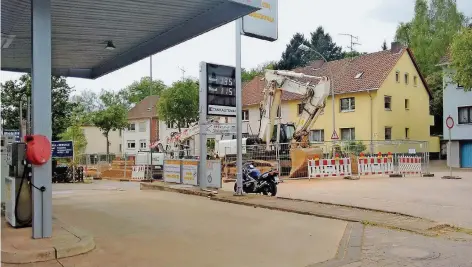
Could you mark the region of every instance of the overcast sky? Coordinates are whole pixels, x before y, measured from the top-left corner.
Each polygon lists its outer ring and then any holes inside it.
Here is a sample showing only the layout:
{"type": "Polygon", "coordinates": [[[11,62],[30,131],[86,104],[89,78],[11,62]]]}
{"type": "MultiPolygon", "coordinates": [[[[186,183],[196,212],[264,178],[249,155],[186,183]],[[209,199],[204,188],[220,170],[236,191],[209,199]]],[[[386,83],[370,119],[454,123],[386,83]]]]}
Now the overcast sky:
{"type": "MultiPolygon", "coordinates": [[[[294,33],[300,32],[307,36],[320,25],[331,35],[336,43],[346,49],[350,41],[349,37],[340,35],[342,33],[349,33],[359,37],[360,46],[356,49],[361,52],[374,52],[379,50],[384,40],[390,43],[393,39],[398,22],[409,21],[413,17],[414,0],[320,0],[279,0],[279,40],[272,42],[265,41],[242,36],[242,66],[247,69],[268,61],[280,59],[281,54],[294,33]]],[[[235,65],[235,23],[230,23],[219,28],[152,56],[153,64],[153,78],[162,80],[169,85],[182,77],[181,68],[185,70],[185,76],[198,77],[198,66],[200,61],[204,61],[229,65],[235,65]]],[[[149,76],[149,58],[138,62],[95,80],[68,78],[68,82],[78,93],[86,88],[97,92],[101,89],[119,90],[144,76],[149,76]]],[[[472,0],[457,0],[459,9],[467,16],[472,16],[472,0]]],[[[21,74],[1,71],[1,82],[18,78],[21,74]]]]}

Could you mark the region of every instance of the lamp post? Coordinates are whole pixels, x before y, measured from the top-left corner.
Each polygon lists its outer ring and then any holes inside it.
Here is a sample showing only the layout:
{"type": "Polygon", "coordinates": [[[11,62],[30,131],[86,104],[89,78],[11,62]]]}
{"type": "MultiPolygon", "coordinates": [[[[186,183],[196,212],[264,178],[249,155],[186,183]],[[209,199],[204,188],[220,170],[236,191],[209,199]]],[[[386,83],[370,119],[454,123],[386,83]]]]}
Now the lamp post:
{"type": "MultiPolygon", "coordinates": [[[[333,113],[332,117],[333,129],[333,134],[336,129],[335,124],[335,104],[334,85],[334,77],[330,67],[327,65],[327,66],[330,77],[331,94],[332,100],[332,113],[333,113]]],[[[306,52],[313,52],[320,56],[324,61],[326,64],[329,63],[328,62],[324,56],[320,53],[314,49],[306,45],[302,44],[297,48],[300,50],[306,52]]]]}

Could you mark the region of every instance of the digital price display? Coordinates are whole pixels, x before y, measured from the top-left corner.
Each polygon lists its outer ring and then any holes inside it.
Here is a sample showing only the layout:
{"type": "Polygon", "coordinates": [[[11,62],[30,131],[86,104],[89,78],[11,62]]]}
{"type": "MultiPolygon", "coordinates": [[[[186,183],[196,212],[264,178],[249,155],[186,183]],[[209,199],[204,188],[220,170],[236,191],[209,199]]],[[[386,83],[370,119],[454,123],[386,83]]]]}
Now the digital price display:
{"type": "Polygon", "coordinates": [[[233,67],[221,65],[206,63],[207,82],[206,80],[207,88],[207,114],[210,115],[223,116],[236,117],[236,89],[235,68],[233,67]]]}

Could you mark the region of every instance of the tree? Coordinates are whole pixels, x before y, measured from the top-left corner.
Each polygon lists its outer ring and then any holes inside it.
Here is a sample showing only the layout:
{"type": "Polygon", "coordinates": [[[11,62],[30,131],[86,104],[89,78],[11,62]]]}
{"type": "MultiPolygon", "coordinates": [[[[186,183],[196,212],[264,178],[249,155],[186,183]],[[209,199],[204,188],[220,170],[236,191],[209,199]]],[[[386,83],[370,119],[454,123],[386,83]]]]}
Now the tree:
{"type": "MultiPolygon", "coordinates": [[[[323,27],[319,26],[315,32],[310,33],[311,38],[310,39],[310,47],[324,56],[324,58],[328,61],[338,60],[343,58],[342,48],[336,45],[332,40],[330,35],[324,31],[323,27]]],[[[320,56],[315,53],[310,53],[310,61],[315,60],[323,60],[320,56]]]]}
{"type": "Polygon", "coordinates": [[[130,104],[134,104],[138,103],[146,97],[150,95],[159,95],[166,87],[162,80],[155,80],[153,79],[151,84],[150,77],[143,77],[140,81],[136,81],[119,92],[123,98],[127,99],[130,104]]]}
{"type": "Polygon", "coordinates": [[[101,103],[98,94],[90,90],[85,90],[80,93],[81,94],[73,95],[70,100],[80,106],[83,110],[84,113],[90,113],[96,111],[100,108],[101,103]]]}
{"type": "Polygon", "coordinates": [[[259,76],[264,75],[264,71],[267,69],[271,69],[273,70],[275,68],[276,62],[266,62],[268,63],[261,64],[255,68],[253,68],[248,71],[244,69],[242,69],[242,73],[241,78],[242,78],[242,82],[247,82],[252,80],[257,76],[259,76]]]}
{"type": "Polygon", "coordinates": [[[398,25],[395,36],[395,41],[399,42],[403,45],[406,46],[410,46],[411,42],[411,22],[403,23],[403,22],[398,25]]]}
{"type": "Polygon", "coordinates": [[[285,50],[282,54],[281,60],[276,63],[275,69],[285,70],[289,70],[293,69],[297,67],[304,66],[309,62],[309,57],[305,56],[306,52],[302,51],[298,48],[301,44],[310,45],[302,33],[296,33],[287,45],[285,50]]]}
{"type": "Polygon", "coordinates": [[[385,39],[381,47],[383,51],[389,50],[388,49],[388,48],[386,40],[385,39]]]}
{"type": "Polygon", "coordinates": [[[472,27],[468,28],[465,28],[462,30],[455,36],[451,46],[451,59],[453,68],[456,70],[455,74],[453,78],[456,82],[464,87],[464,90],[468,91],[472,90],[472,27]]]}
{"type": "Polygon", "coordinates": [[[121,105],[114,104],[98,111],[94,112],[91,120],[93,124],[101,130],[103,134],[106,138],[107,146],[107,156],[109,153],[109,145],[110,147],[109,138],[109,132],[112,131],[125,128],[128,124],[127,119],[127,110],[121,105]]]}
{"type": "MultiPolygon", "coordinates": [[[[19,111],[19,104],[21,100],[24,104],[21,108],[22,108],[23,119],[26,120],[27,110],[27,104],[26,106],[27,97],[31,98],[31,76],[28,74],[23,74],[17,81],[10,80],[1,85],[1,92],[2,106],[1,115],[4,124],[3,127],[6,128],[18,129],[20,124],[19,111]]],[[[59,140],[59,134],[66,130],[69,125],[70,127],[70,116],[76,104],[68,100],[73,89],[67,84],[65,78],[61,77],[52,76],[51,81],[51,90],[52,134],[52,140],[59,140]]]]}
{"type": "Polygon", "coordinates": [[[187,125],[198,121],[199,105],[199,88],[198,83],[187,78],[186,80],[174,82],[171,87],[164,90],[161,94],[157,108],[159,119],[173,124],[177,125],[179,132],[187,125]]]}
{"type": "Polygon", "coordinates": [[[78,164],[79,158],[77,155],[83,154],[87,145],[87,141],[85,137],[84,133],[81,128],[81,124],[80,120],[75,120],[72,125],[67,128],[65,132],[64,132],[59,135],[62,141],[63,140],[72,140],[73,142],[73,152],[75,156],[75,161],[73,162],[74,166],[78,164]]]}

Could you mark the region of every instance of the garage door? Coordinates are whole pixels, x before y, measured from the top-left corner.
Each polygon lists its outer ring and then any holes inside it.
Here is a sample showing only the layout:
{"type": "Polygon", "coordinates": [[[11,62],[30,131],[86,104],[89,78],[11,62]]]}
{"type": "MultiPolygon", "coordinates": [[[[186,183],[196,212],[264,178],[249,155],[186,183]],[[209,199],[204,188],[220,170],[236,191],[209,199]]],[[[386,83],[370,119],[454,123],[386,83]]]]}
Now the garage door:
{"type": "Polygon", "coordinates": [[[461,154],[460,152],[461,163],[461,167],[464,168],[472,168],[472,142],[462,142],[460,148],[461,154]]]}

